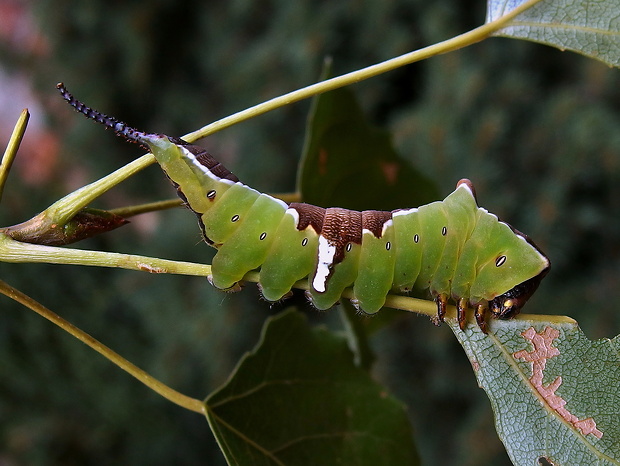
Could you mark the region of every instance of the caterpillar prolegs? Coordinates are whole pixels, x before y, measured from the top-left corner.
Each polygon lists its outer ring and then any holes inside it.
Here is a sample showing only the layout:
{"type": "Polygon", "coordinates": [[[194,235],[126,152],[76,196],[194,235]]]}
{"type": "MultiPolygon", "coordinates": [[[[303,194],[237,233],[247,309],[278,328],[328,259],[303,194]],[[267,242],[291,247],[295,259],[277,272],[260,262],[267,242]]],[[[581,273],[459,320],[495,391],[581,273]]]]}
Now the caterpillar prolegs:
{"type": "Polygon", "coordinates": [[[310,300],[317,309],[325,310],[338,302],[345,288],[353,285],[354,306],[371,315],[382,307],[390,290],[405,292],[414,289],[428,289],[438,305],[438,321],[443,321],[449,297],[456,301],[459,326],[465,328],[465,310],[473,307],[478,325],[486,332],[485,314],[488,309],[495,318],[509,318],[515,316],[534,292],[550,267],[550,261],[529,238],[478,205],[472,183],[465,179],[459,181],[455,190],[443,200],[415,208],[390,211],[354,211],[336,207],[324,208],[302,203],[287,203],[248,187],[204,149],[175,137],[138,131],[115,119],[90,108],[74,98],[61,83],[57,85],[65,100],[79,112],[113,130],[125,139],[142,144],[150,150],[189,208],[197,215],[205,241],[218,250],[213,260],[211,282],[219,289],[229,289],[237,284],[247,272],[260,268],[259,289],[267,301],[277,301],[287,295],[296,281],[308,277],[310,300]]]}

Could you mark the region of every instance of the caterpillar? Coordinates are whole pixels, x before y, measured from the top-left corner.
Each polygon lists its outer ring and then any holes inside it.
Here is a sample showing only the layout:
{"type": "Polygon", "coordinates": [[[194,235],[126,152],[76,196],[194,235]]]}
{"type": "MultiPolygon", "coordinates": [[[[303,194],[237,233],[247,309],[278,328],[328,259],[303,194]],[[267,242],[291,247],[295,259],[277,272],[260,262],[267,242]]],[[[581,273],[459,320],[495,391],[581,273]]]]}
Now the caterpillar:
{"type": "Polygon", "coordinates": [[[493,317],[506,319],[516,316],[550,269],[549,259],[529,238],[478,205],[473,184],[467,179],[460,180],[454,191],[443,200],[414,208],[385,211],[355,211],[337,207],[325,208],[303,203],[286,203],[246,185],[204,149],[175,137],[139,131],[116,119],[97,111],[76,100],[60,82],[57,87],[63,97],[75,110],[113,130],[116,134],[131,142],[136,142],[150,150],[186,205],[197,215],[204,240],[217,249],[209,279],[217,289],[232,290],[250,270],[260,269],[259,290],[267,301],[275,302],[287,296],[296,281],[308,277],[310,302],[320,310],[328,309],[338,302],[345,288],[353,286],[353,304],[364,313],[373,314],[383,307],[390,291],[408,292],[414,288],[429,290],[437,306],[437,323],[444,321],[448,298],[456,303],[459,326],[463,330],[466,325],[466,309],[473,308],[476,321],[482,331],[487,333],[486,314],[488,310],[493,317]]]}

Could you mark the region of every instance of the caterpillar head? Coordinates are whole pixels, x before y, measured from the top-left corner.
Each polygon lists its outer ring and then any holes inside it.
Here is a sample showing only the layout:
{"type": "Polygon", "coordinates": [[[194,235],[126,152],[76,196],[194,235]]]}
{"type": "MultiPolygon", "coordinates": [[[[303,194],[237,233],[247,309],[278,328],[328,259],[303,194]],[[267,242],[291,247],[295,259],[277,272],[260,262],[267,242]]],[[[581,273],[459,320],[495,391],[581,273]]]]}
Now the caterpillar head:
{"type": "Polygon", "coordinates": [[[504,293],[498,296],[489,302],[489,309],[495,318],[506,319],[515,317],[521,310],[521,309],[534,293],[542,280],[549,270],[549,266],[538,275],[516,286],[504,293]]]}

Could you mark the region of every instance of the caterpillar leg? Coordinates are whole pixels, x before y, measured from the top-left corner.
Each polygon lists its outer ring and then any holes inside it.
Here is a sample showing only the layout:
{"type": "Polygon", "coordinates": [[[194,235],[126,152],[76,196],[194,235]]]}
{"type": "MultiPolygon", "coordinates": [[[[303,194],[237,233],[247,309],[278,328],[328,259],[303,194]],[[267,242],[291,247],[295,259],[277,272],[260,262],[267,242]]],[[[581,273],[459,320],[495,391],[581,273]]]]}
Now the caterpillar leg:
{"type": "Polygon", "coordinates": [[[445,321],[446,308],[447,304],[447,296],[440,294],[436,296],[435,300],[437,307],[437,319],[434,323],[438,326],[445,321]]]}
{"type": "Polygon", "coordinates": [[[361,308],[360,303],[358,299],[353,298],[349,300],[356,310],[358,314],[360,313],[364,313],[363,309],[361,308]]]}
{"type": "Polygon", "coordinates": [[[475,318],[478,325],[482,332],[486,334],[488,333],[486,321],[485,317],[487,309],[487,304],[477,304],[475,310],[475,318]]]}
{"type": "Polygon", "coordinates": [[[211,275],[207,275],[207,278],[208,282],[216,288],[222,291],[229,292],[237,292],[242,290],[243,286],[242,282],[238,282],[234,283],[231,287],[223,289],[216,286],[215,285],[213,281],[213,276],[211,275]]]}
{"type": "Polygon", "coordinates": [[[307,289],[304,293],[310,304],[314,307],[319,310],[327,310],[340,303],[337,301],[326,306],[325,305],[321,305],[315,301],[312,293],[308,290],[307,289]]]}
{"type": "Polygon", "coordinates": [[[260,282],[256,284],[260,294],[260,296],[266,301],[272,303],[279,303],[293,296],[293,292],[289,291],[283,295],[278,299],[274,300],[272,299],[268,299],[265,295],[263,291],[263,287],[261,283],[260,282]]]}
{"type": "Polygon", "coordinates": [[[466,325],[466,313],[467,303],[468,305],[467,299],[463,298],[461,298],[457,300],[457,319],[461,330],[464,330],[466,325]]]}

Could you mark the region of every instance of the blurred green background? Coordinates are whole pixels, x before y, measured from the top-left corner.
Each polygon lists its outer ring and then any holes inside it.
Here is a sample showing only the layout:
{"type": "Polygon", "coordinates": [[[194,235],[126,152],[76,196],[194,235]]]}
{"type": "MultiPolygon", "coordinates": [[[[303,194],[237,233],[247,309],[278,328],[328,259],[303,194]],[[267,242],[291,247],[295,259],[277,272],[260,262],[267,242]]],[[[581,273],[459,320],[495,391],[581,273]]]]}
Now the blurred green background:
{"type": "MultiPolygon", "coordinates": [[[[317,81],[324,56],[331,55],[338,75],[459,34],[483,23],[484,2],[438,0],[330,1],[112,1],[40,0],[36,2],[0,0],[0,138],[3,148],[21,108],[28,106],[34,116],[2,200],[0,225],[11,225],[32,216],[63,195],[142,154],[71,111],[56,94],[55,83],[61,80],[82,100],[139,128],[178,136],[253,104],[317,81]]],[[[551,258],[553,269],[525,311],[569,315],[577,320],[590,338],[614,337],[620,330],[615,294],[620,278],[620,73],[595,61],[539,45],[507,39],[492,39],[463,50],[419,63],[352,86],[373,122],[392,131],[399,153],[435,181],[445,196],[463,176],[473,180],[481,204],[532,237],[551,258]]],[[[61,331],[6,298],[0,298],[0,464],[224,464],[205,419],[170,404],[61,331]]],[[[35,298],[179,391],[201,399],[225,381],[240,356],[255,344],[264,318],[283,309],[260,301],[254,285],[233,296],[217,292],[202,279],[79,267],[0,263],[0,277],[35,298]]],[[[488,398],[477,387],[469,363],[449,329],[406,313],[372,340],[378,359],[373,373],[407,405],[424,465],[511,464],[495,434],[488,398]]],[[[247,184],[266,192],[293,191],[310,101],[304,101],[226,130],[202,142],[247,184]]],[[[194,216],[180,209],[133,219],[131,225],[78,246],[208,263],[213,252],[202,243],[194,216]]],[[[106,208],[170,197],[173,191],[158,168],[153,167],[108,194],[97,206],[106,208]]],[[[307,310],[314,322],[337,326],[335,314],[307,310]]]]}

